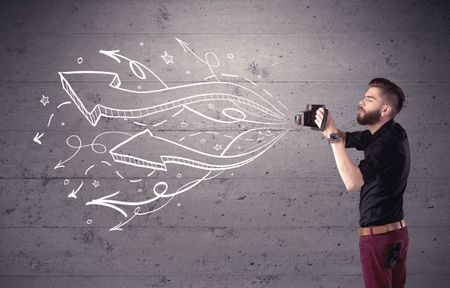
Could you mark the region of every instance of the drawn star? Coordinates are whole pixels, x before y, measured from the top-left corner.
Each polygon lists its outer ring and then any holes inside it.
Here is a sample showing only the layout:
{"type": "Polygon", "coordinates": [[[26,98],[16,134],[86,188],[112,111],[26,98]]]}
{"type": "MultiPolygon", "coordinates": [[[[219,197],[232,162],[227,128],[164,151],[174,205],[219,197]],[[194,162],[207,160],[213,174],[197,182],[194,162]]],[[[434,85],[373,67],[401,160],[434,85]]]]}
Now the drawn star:
{"type": "Polygon", "coordinates": [[[92,184],[95,188],[99,187],[100,186],[99,181],[95,180],[94,180],[92,184]]]}
{"type": "Polygon", "coordinates": [[[161,56],[164,60],[166,64],[172,63],[173,64],[174,64],[173,60],[173,56],[169,55],[167,52],[166,50],[164,55],[161,55],[161,56]]]}
{"type": "Polygon", "coordinates": [[[222,150],[222,145],[217,144],[212,148],[215,149],[217,151],[222,150]]]}
{"type": "Polygon", "coordinates": [[[43,98],[39,101],[44,105],[42,106],[46,106],[49,102],[49,97],[48,97],[43,94],[42,97],[43,98]]]}

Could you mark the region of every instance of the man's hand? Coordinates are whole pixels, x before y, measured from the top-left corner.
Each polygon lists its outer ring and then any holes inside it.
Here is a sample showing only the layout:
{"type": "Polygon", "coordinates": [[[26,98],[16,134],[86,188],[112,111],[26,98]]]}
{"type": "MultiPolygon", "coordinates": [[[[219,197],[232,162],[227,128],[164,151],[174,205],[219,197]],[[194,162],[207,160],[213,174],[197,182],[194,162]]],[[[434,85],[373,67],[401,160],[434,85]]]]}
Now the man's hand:
{"type": "MultiPolygon", "coordinates": [[[[328,111],[327,122],[326,126],[323,132],[322,133],[327,139],[332,132],[336,132],[338,131],[335,124],[334,120],[330,112],[331,111],[328,111]]],[[[321,127],[322,122],[324,114],[324,108],[319,108],[316,113],[315,122],[318,127],[321,127]]]]}

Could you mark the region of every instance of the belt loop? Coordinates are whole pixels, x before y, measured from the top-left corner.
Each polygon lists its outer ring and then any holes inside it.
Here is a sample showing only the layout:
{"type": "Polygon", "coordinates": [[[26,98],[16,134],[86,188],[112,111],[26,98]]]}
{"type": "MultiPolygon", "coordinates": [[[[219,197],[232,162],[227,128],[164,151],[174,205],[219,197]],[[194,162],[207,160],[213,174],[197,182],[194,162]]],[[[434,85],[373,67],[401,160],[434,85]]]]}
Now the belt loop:
{"type": "Polygon", "coordinates": [[[401,231],[403,229],[403,225],[402,220],[400,221],[401,231]]]}
{"type": "Polygon", "coordinates": [[[368,227],[370,228],[370,235],[373,235],[373,227],[372,226],[368,227]]]}

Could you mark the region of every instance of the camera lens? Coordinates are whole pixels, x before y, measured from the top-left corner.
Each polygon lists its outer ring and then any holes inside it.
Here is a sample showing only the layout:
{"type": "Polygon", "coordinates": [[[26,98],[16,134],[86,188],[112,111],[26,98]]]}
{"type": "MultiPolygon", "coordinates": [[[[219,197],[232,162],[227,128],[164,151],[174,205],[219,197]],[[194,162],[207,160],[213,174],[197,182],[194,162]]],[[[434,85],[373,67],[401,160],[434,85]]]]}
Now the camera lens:
{"type": "Polygon", "coordinates": [[[297,113],[295,116],[294,120],[296,124],[301,125],[302,121],[302,115],[301,113],[297,113]]]}

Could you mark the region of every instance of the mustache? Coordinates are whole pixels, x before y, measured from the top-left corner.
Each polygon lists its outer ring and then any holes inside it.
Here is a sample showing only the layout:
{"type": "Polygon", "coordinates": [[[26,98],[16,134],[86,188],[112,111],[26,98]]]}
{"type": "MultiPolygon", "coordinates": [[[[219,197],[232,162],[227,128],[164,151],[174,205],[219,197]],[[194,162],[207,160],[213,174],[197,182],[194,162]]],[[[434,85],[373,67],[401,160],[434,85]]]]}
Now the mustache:
{"type": "Polygon", "coordinates": [[[360,111],[365,112],[365,110],[360,106],[358,106],[357,111],[359,112],[360,111]]]}

